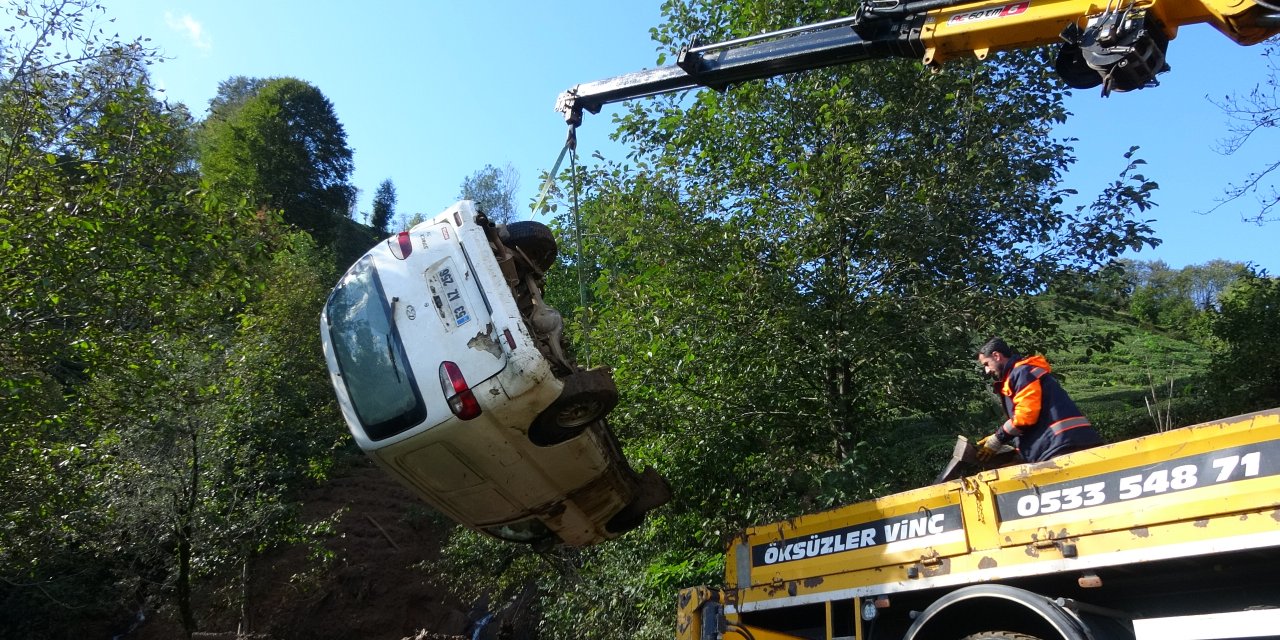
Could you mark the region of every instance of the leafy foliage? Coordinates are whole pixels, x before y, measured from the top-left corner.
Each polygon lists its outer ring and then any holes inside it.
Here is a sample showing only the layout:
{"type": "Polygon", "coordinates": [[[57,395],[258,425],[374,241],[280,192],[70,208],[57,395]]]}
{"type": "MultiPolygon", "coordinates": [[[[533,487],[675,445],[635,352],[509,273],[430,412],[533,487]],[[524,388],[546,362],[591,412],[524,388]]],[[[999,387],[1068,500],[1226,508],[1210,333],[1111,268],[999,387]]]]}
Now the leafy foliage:
{"type": "Polygon", "coordinates": [[[1178,424],[1183,425],[1223,416],[1223,407],[1214,402],[1212,381],[1206,376],[1212,357],[1208,347],[1196,341],[1197,335],[1174,330],[1161,330],[1127,315],[1098,306],[1080,308],[1077,303],[1065,297],[1053,299],[1053,304],[1075,304],[1077,313],[1060,326],[1070,344],[1068,348],[1047,354],[1057,376],[1108,443],[1152,432],[1153,421],[1145,402],[1155,393],[1155,400],[1178,424]]]}
{"type": "Polygon", "coordinates": [[[313,429],[314,424],[331,420],[334,409],[320,358],[297,358],[304,349],[314,349],[314,320],[332,275],[331,259],[318,253],[309,237],[298,234],[259,274],[268,287],[250,304],[236,325],[217,323],[180,336],[157,336],[155,356],[113,375],[96,377],[87,389],[87,414],[99,421],[94,431],[105,435],[93,448],[104,463],[98,474],[113,527],[99,539],[127,557],[174,599],[188,633],[198,630],[190,596],[196,579],[228,574],[260,552],[300,534],[291,494],[300,486],[323,475],[342,432],[313,429]]]}
{"type": "MultiPolygon", "coordinates": [[[[588,197],[581,207],[582,269],[593,295],[574,329],[579,354],[612,367],[624,399],[610,418],[636,464],[654,464],[678,492],[675,501],[628,540],[579,555],[542,602],[550,637],[568,637],[586,627],[608,636],[668,637],[670,584],[705,579],[729,536],[744,525],[789,517],[904,487],[925,473],[905,450],[919,451],[982,423],[980,385],[971,371],[975,342],[997,331],[1038,350],[1061,343],[1051,312],[1029,301],[1064,276],[1084,278],[1128,250],[1154,243],[1142,213],[1156,185],[1140,174],[1141,160],[1126,156],[1120,175],[1089,206],[1065,211],[1059,181],[1071,161],[1070,149],[1048,133],[1065,116],[1061,91],[1038,52],[1002,56],[995,64],[959,64],[933,76],[911,62],[892,62],[814,71],[710,92],[639,102],[620,118],[618,136],[634,148],[630,164],[604,163],[579,176],[588,197]]],[[[666,2],[667,23],[654,31],[661,45],[674,51],[696,32],[710,42],[849,14],[852,7],[829,3],[707,1],[666,2]]],[[[551,302],[562,309],[576,306],[564,272],[552,273],[551,302]]]]}
{"type": "Polygon", "coordinates": [[[0,505],[0,596],[6,605],[5,637],[79,637],[106,634],[141,609],[171,602],[191,633],[199,623],[189,597],[194,580],[242,563],[269,546],[300,536],[291,498],[298,486],[322,475],[340,429],[314,430],[315,422],[333,422],[332,400],[314,344],[315,319],[333,274],[332,257],[317,250],[309,238],[288,236],[274,216],[238,198],[223,199],[200,189],[188,115],[153,99],[146,68],[156,56],[138,42],[120,42],[101,31],[101,8],[90,2],[12,3],[16,25],[5,48],[0,114],[7,135],[0,150],[0,333],[0,505]]]}
{"type": "Polygon", "coordinates": [[[219,83],[216,96],[209,101],[209,120],[224,119],[229,117],[232,112],[258,93],[269,81],[268,79],[254,78],[243,76],[235,76],[219,83]]]}
{"type": "Polygon", "coordinates": [[[329,244],[337,236],[339,220],[345,220],[354,196],[354,189],[348,182],[352,167],[352,153],[346,142],[345,132],[328,99],[313,85],[294,78],[277,78],[265,82],[248,97],[239,98],[239,104],[206,121],[199,137],[201,170],[215,192],[227,199],[248,198],[251,204],[283,212],[285,221],[311,233],[323,244],[329,244]]]}
{"type": "Polygon", "coordinates": [[[386,234],[388,225],[394,216],[397,199],[394,185],[391,180],[387,179],[380,184],[374,196],[372,216],[370,220],[370,224],[375,232],[382,235],[386,234]]]}
{"type": "MultiPolygon", "coordinates": [[[[1155,263],[1126,270],[1117,255],[1156,242],[1141,216],[1155,187],[1131,152],[1091,205],[1066,211],[1059,179],[1072,163],[1071,149],[1048,132],[1067,115],[1038,51],[929,74],[910,61],[831,69],[634,105],[617,123],[633,157],[586,168],[579,226],[560,218],[561,239],[581,230],[582,252],[562,251],[546,296],[556,308],[576,311],[568,326],[581,361],[612,366],[624,399],[610,419],[635,466],[655,465],[670,479],[677,496],[641,528],[599,548],[539,554],[459,530],[436,569],[454,574],[468,597],[513,598],[538,610],[545,637],[670,637],[670,601],[676,587],[720,581],[724,545],[740,528],[912,486],[931,476],[955,432],[984,432],[994,419],[971,365],[974,342],[999,331],[1026,351],[1050,352],[1069,389],[1114,438],[1146,427],[1132,409],[1154,370],[1177,380],[1179,417],[1276,402],[1276,281],[1228,263],[1158,278],[1155,263]],[[1125,319],[1149,292],[1156,323],[1175,324],[1189,312],[1213,332],[1209,348],[1125,319]],[[581,305],[577,273],[590,291],[581,305]]],[[[375,240],[349,219],[351,154],[331,106],[317,88],[299,80],[234,77],[221,84],[208,119],[196,133],[185,111],[152,99],[146,67],[156,56],[141,44],[104,36],[101,9],[86,0],[9,4],[15,23],[0,72],[0,336],[0,593],[8,614],[0,635],[22,637],[105,636],[140,610],[169,607],[192,634],[204,618],[190,594],[202,580],[234,585],[272,545],[309,539],[294,502],[297,489],[324,477],[342,436],[315,338],[315,319],[337,269],[375,240]]],[[[718,40],[848,14],[852,3],[670,0],[654,38],[672,52],[694,33],[718,40]]],[[[513,215],[514,171],[486,166],[461,186],[497,220],[513,215]]],[[[388,179],[375,198],[375,227],[381,205],[392,217],[395,190],[388,179]]]]}
{"type": "Polygon", "coordinates": [[[515,168],[509,164],[501,168],[488,165],[463,180],[458,197],[475,201],[480,209],[492,220],[498,223],[507,223],[516,219],[515,193],[519,183],[519,175],[515,168]]]}
{"type": "Polygon", "coordinates": [[[1133,288],[1129,296],[1129,310],[1138,320],[1162,327],[1185,330],[1194,326],[1204,312],[1217,309],[1219,295],[1235,281],[1249,272],[1248,265],[1222,260],[1214,260],[1202,265],[1189,265],[1176,272],[1162,261],[1144,262],[1127,261],[1126,265],[1133,288]]]}
{"type": "Polygon", "coordinates": [[[1219,390],[1228,396],[1241,395],[1251,402],[1250,410],[1275,406],[1280,400],[1280,355],[1276,338],[1280,325],[1280,279],[1251,273],[1239,279],[1224,292],[1221,298],[1219,311],[1211,317],[1210,326],[1213,335],[1221,343],[1221,356],[1215,360],[1215,370],[1221,383],[1219,390]]]}

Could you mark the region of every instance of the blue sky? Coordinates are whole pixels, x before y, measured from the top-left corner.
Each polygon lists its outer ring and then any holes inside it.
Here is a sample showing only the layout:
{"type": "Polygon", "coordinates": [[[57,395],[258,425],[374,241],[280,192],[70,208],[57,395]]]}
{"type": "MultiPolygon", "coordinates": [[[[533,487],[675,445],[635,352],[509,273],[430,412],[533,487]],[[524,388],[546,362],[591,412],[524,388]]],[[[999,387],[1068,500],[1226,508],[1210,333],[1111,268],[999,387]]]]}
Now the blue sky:
{"type": "MultiPolygon", "coordinates": [[[[153,68],[153,78],[169,98],[187,104],[199,117],[221,81],[236,74],[254,77],[294,76],[315,84],[332,101],[356,155],[353,181],[361,191],[359,209],[366,212],[379,182],[390,177],[399,193],[398,212],[434,214],[455,201],[462,179],[488,164],[513,166],[519,173],[522,204],[537,194],[539,173],[550,168],[564,143],[565,125],[553,108],[558,93],[576,84],[654,66],[657,53],[648,31],[660,21],[660,2],[563,0],[553,3],[494,0],[469,3],[401,0],[356,4],[331,0],[104,0],[121,36],[144,35],[170,59],[153,68]]],[[[1124,167],[1123,152],[1135,144],[1148,164],[1143,173],[1161,184],[1151,216],[1164,245],[1132,257],[1165,260],[1174,268],[1220,258],[1251,263],[1280,274],[1280,221],[1261,226],[1240,221],[1253,210],[1246,200],[1209,213],[1228,184],[1275,160],[1280,141],[1275,130],[1254,139],[1233,157],[1215,151],[1227,131],[1226,117],[1208,99],[1248,90],[1266,77],[1262,46],[1239,47],[1203,24],[1185,27],[1169,48],[1171,72],[1161,77],[1162,87],[1101,99],[1095,90],[1079,92],[1068,103],[1076,117],[1057,133],[1075,138],[1079,161],[1068,177],[1068,185],[1092,196],[1124,167]]],[[[587,118],[578,135],[582,158],[599,149],[609,158],[623,160],[626,150],[607,140],[612,129],[607,112],[587,118]]]]}

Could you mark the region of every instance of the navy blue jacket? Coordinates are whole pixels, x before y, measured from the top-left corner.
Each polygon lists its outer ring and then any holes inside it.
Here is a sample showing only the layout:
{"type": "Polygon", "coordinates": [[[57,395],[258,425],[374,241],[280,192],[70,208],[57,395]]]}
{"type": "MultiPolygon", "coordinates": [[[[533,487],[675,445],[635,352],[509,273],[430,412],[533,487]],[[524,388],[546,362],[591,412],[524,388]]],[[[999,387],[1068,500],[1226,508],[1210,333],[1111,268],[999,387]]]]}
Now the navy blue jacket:
{"type": "Polygon", "coordinates": [[[1013,354],[1013,363],[1002,380],[995,383],[995,390],[1001,397],[1008,419],[994,434],[1002,444],[1016,439],[1019,452],[1029,462],[1040,462],[1061,454],[1102,444],[1101,437],[1052,375],[1050,366],[1043,356],[1037,355],[1026,358],[1013,354]]]}

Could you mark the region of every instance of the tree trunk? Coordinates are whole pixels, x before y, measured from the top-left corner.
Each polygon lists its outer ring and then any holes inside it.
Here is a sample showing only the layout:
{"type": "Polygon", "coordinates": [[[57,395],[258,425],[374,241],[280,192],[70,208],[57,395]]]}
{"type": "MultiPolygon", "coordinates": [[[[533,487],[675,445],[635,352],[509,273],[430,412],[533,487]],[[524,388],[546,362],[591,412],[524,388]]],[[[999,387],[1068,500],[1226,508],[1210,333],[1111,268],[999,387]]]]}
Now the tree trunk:
{"type": "Polygon", "coordinates": [[[177,603],[186,637],[190,639],[197,629],[194,615],[191,604],[190,583],[190,566],[191,552],[190,527],[183,525],[178,532],[178,572],[176,590],[177,603]]]}
{"type": "Polygon", "coordinates": [[[177,535],[178,571],[176,590],[176,599],[186,636],[189,640],[198,629],[191,603],[192,522],[194,518],[197,504],[199,481],[200,455],[198,434],[195,428],[189,430],[191,455],[189,483],[185,490],[185,501],[178,507],[176,531],[177,535]]]}

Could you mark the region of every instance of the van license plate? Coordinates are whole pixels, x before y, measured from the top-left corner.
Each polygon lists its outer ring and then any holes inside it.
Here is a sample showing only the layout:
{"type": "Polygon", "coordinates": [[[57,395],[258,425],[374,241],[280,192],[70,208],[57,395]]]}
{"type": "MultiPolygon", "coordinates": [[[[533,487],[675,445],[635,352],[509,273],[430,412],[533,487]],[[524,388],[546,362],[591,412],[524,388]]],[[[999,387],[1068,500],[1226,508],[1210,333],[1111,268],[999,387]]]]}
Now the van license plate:
{"type": "Polygon", "coordinates": [[[447,261],[427,276],[432,295],[432,301],[446,326],[451,329],[464,325],[471,319],[467,305],[462,293],[459,280],[463,276],[453,265],[451,261],[447,261]]]}

